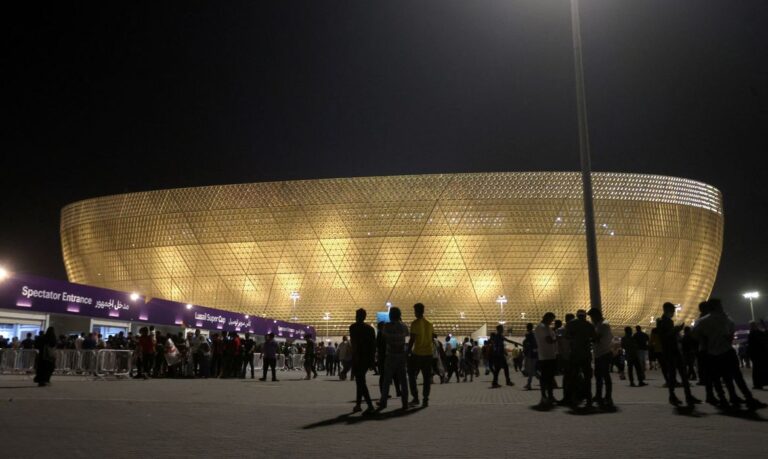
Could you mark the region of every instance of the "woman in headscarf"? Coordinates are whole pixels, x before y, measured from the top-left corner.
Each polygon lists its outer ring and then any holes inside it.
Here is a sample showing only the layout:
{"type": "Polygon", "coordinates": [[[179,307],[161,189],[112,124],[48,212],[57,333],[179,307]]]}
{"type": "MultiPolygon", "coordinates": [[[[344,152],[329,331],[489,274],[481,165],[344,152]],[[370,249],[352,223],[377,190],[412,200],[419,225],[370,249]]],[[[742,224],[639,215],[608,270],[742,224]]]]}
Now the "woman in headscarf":
{"type": "Polygon", "coordinates": [[[49,327],[46,332],[35,344],[38,351],[38,359],[36,373],[34,380],[40,386],[44,386],[50,383],[50,378],[55,368],[55,350],[57,342],[57,338],[53,327],[49,327]]]}

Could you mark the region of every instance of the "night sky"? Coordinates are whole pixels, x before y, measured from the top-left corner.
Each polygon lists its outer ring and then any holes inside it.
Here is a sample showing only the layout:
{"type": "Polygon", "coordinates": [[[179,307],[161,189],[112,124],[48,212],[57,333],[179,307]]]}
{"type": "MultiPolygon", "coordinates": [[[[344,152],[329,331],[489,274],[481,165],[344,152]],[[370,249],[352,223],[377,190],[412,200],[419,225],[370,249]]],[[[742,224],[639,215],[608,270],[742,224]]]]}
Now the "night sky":
{"type": "MultiPolygon", "coordinates": [[[[579,170],[569,0],[366,1],[284,2],[142,4],[105,2],[30,6],[4,19],[2,150],[0,154],[2,177],[0,262],[14,271],[65,279],[58,233],[59,211],[65,204],[88,197],[161,188],[278,180],[422,173],[551,170],[579,170]]],[[[723,257],[713,295],[722,297],[731,314],[741,321],[748,319],[748,305],[739,293],[752,288],[768,294],[766,153],[768,149],[768,2],[760,0],[733,2],[706,0],[580,0],[593,170],[665,174],[698,180],[717,186],[725,196],[725,237],[723,257]]],[[[768,299],[756,302],[759,314],[768,314],[768,299]]]]}

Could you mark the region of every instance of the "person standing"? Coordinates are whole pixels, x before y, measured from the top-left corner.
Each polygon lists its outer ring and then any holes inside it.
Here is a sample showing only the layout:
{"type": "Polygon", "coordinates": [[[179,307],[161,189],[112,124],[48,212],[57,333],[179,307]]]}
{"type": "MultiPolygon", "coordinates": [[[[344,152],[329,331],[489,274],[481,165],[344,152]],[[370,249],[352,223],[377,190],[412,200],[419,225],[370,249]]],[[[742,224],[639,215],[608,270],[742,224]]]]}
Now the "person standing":
{"type": "Polygon", "coordinates": [[[306,343],[304,353],[304,366],[306,373],[306,377],[303,379],[307,380],[312,379],[312,374],[315,379],[317,377],[317,373],[315,367],[315,354],[316,356],[315,343],[311,334],[306,334],[305,339],[306,343]]]}
{"type": "Polygon", "coordinates": [[[423,380],[422,407],[427,407],[429,402],[430,389],[431,383],[432,349],[432,337],[434,332],[432,324],[424,317],[425,306],[421,303],[414,304],[414,312],[416,319],[411,323],[410,332],[410,339],[408,345],[410,357],[408,364],[410,388],[413,397],[411,404],[415,406],[419,404],[419,395],[417,385],[417,377],[421,372],[423,380]]]}
{"type": "Polygon", "coordinates": [[[339,380],[346,380],[351,364],[352,356],[349,342],[347,336],[343,336],[342,341],[337,350],[339,360],[341,363],[341,368],[339,372],[339,380]]]}
{"type": "Polygon", "coordinates": [[[139,331],[140,335],[139,340],[140,357],[141,361],[137,377],[146,379],[150,376],[154,362],[155,350],[155,344],[153,338],[149,335],[149,331],[147,327],[142,327],[139,331]]]}
{"type": "Polygon", "coordinates": [[[637,386],[644,386],[648,385],[644,381],[645,377],[643,365],[641,365],[637,341],[634,338],[631,327],[628,326],[624,328],[625,334],[621,339],[621,346],[624,351],[628,370],[628,374],[631,387],[636,387],[634,380],[634,373],[637,373],[638,382],[637,386]]]}
{"type": "Polygon", "coordinates": [[[553,394],[555,382],[555,374],[557,370],[557,337],[551,325],[555,318],[555,314],[551,312],[546,312],[543,317],[541,323],[537,326],[534,334],[537,343],[538,357],[538,363],[541,374],[540,377],[540,385],[541,399],[539,405],[543,407],[555,405],[556,401],[553,394]]]}
{"type": "Polygon", "coordinates": [[[251,380],[255,378],[255,370],[254,366],[253,359],[255,352],[256,345],[255,340],[251,337],[249,333],[245,333],[245,339],[242,345],[242,363],[241,378],[245,378],[247,375],[247,370],[250,365],[251,380]]]}
{"type": "Polygon", "coordinates": [[[669,394],[669,403],[676,406],[682,404],[675,394],[675,390],[676,372],[680,375],[687,405],[692,406],[700,401],[691,394],[688,376],[685,368],[685,364],[679,348],[679,334],[684,325],[675,325],[673,319],[675,312],[675,305],[666,301],[663,305],[663,314],[657,321],[657,331],[661,345],[662,357],[664,363],[663,368],[665,369],[667,376],[666,380],[669,394]]]}
{"type": "Polygon", "coordinates": [[[459,381],[458,358],[456,354],[458,351],[457,347],[454,347],[451,343],[451,338],[452,338],[449,334],[445,339],[445,352],[447,363],[447,374],[444,382],[449,384],[453,374],[455,374],[457,378],[457,383],[459,381]]]}
{"type": "Polygon", "coordinates": [[[595,401],[602,407],[609,408],[613,407],[612,392],[612,381],[610,375],[610,368],[613,355],[611,345],[612,347],[613,336],[610,325],[606,322],[600,309],[596,308],[589,309],[588,314],[594,325],[596,334],[595,338],[594,357],[595,361],[594,366],[595,382],[596,386],[595,391],[595,401]],[[603,388],[605,388],[605,394],[603,397],[603,388]]]}
{"type": "Polygon", "coordinates": [[[595,327],[586,321],[587,312],[581,308],[576,314],[576,318],[566,323],[565,337],[571,342],[569,367],[571,374],[569,379],[573,385],[570,402],[573,407],[577,407],[582,400],[586,400],[586,407],[591,408],[593,404],[591,386],[592,371],[591,360],[591,352],[592,344],[597,337],[595,327]]]}
{"type": "Polygon", "coordinates": [[[527,384],[523,387],[527,390],[532,390],[532,379],[537,376],[538,370],[537,366],[538,356],[537,344],[532,323],[528,323],[526,326],[526,333],[523,342],[524,365],[523,372],[526,377],[527,375],[527,384]]]}
{"type": "Polygon", "coordinates": [[[763,326],[762,330],[755,321],[750,321],[750,331],[748,337],[747,353],[752,365],[752,371],[753,389],[763,389],[768,383],[768,331],[765,330],[765,323],[761,321],[763,326]]]}
{"type": "Polygon", "coordinates": [[[330,341],[326,346],[325,353],[325,359],[326,361],[325,366],[326,372],[326,376],[335,376],[335,367],[336,353],[336,349],[330,341]]]}
{"type": "Polygon", "coordinates": [[[409,334],[408,327],[402,323],[401,310],[397,307],[391,307],[389,313],[390,322],[386,324],[382,322],[381,333],[385,354],[381,390],[381,397],[379,401],[379,410],[386,409],[389,396],[389,386],[394,382],[397,394],[401,399],[403,411],[408,409],[408,382],[406,374],[406,339],[409,334]]]}
{"type": "Polygon", "coordinates": [[[271,367],[272,381],[278,381],[276,377],[276,367],[278,348],[278,343],[276,342],[274,333],[269,333],[266,337],[266,339],[262,346],[261,352],[263,371],[262,378],[258,379],[261,381],[266,381],[268,371],[271,367]]]}
{"type": "Polygon", "coordinates": [[[354,377],[356,386],[356,402],[352,412],[357,412],[362,411],[361,404],[363,398],[368,406],[364,414],[369,414],[374,412],[374,408],[366,382],[366,374],[369,368],[374,364],[376,348],[376,338],[374,328],[364,322],[367,315],[366,310],[361,308],[356,311],[356,322],[349,327],[350,339],[352,354],[352,373],[354,377]]]}
{"type": "Polygon", "coordinates": [[[41,339],[36,340],[35,344],[38,351],[36,374],[34,381],[41,387],[50,384],[50,379],[55,367],[55,350],[57,342],[57,338],[53,327],[49,327],[41,339]]]}
{"type": "MultiPolygon", "coordinates": [[[[571,399],[571,393],[573,385],[570,379],[569,358],[570,360],[570,341],[566,337],[564,324],[559,320],[555,320],[555,333],[557,337],[557,356],[558,368],[562,376],[563,398],[557,403],[560,405],[567,405],[571,399]]],[[[575,314],[570,313],[565,314],[565,322],[566,324],[575,318],[575,314]]]]}

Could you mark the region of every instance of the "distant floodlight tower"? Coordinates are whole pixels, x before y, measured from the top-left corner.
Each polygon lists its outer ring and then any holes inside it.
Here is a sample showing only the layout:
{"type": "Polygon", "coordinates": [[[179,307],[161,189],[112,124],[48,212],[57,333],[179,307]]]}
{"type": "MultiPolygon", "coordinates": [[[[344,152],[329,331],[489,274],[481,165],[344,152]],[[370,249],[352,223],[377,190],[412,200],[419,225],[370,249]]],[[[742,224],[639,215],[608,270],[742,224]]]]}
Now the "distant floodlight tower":
{"type": "Polygon", "coordinates": [[[2,281],[8,278],[10,274],[9,275],[9,271],[5,268],[6,267],[0,266],[0,281],[2,281]]]}
{"type": "Polygon", "coordinates": [[[323,318],[322,318],[326,323],[326,341],[329,341],[329,322],[331,318],[330,312],[325,312],[323,318]]]}
{"type": "Polygon", "coordinates": [[[295,321],[299,320],[298,319],[296,312],[296,303],[299,298],[300,300],[300,297],[299,292],[295,291],[290,292],[290,297],[293,303],[293,307],[291,320],[295,321]]]}
{"type": "Polygon", "coordinates": [[[504,314],[504,304],[508,301],[505,295],[499,295],[496,300],[496,301],[499,305],[500,310],[500,314],[498,323],[501,324],[505,324],[505,321],[503,320],[504,314]]]}
{"type": "Polygon", "coordinates": [[[753,300],[759,298],[759,292],[757,291],[753,291],[751,292],[747,292],[743,294],[744,298],[748,299],[750,304],[751,316],[752,321],[755,321],[755,317],[753,304],[753,300]]]}

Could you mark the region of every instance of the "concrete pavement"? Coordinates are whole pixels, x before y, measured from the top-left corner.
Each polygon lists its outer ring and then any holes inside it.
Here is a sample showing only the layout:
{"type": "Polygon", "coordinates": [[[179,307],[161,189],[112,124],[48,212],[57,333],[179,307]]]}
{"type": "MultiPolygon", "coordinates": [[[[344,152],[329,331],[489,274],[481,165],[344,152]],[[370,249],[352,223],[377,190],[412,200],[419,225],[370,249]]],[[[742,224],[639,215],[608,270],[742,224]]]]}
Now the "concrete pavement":
{"type": "MultiPolygon", "coordinates": [[[[513,376],[516,386],[490,390],[490,378],[482,377],[472,383],[433,385],[430,407],[397,414],[397,401],[390,401],[390,409],[371,418],[351,413],[355,384],[324,376],[305,382],[300,372],[281,372],[277,383],[252,380],[117,380],[97,381],[80,377],[55,377],[52,386],[38,389],[27,376],[0,376],[0,450],[4,457],[40,457],[55,454],[77,457],[107,455],[113,457],[145,456],[162,457],[218,456],[223,457],[437,457],[632,457],[765,457],[764,439],[768,438],[768,411],[725,413],[703,404],[691,412],[675,409],[666,403],[667,395],[658,372],[650,372],[649,387],[631,388],[614,375],[614,397],[618,410],[614,413],[576,414],[562,407],[545,413],[534,409],[540,393],[522,390],[523,378],[519,373],[513,376]]],[[[377,377],[367,377],[372,395],[378,396],[377,377]]],[[[757,397],[768,401],[768,393],[756,391],[757,397]]],[[[693,393],[703,399],[703,388],[696,387],[693,393]]]]}

